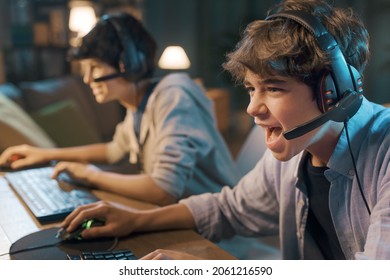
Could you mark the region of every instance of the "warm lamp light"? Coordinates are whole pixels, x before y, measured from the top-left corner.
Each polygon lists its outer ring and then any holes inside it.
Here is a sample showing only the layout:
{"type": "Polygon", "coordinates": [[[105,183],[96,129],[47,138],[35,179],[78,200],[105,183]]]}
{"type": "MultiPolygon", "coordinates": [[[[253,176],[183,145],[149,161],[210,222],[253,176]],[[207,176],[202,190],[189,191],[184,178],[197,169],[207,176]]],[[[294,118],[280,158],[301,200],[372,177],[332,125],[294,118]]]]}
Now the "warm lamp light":
{"type": "Polygon", "coordinates": [[[81,37],[85,35],[92,29],[96,22],[96,17],[95,12],[92,6],[88,5],[87,6],[83,6],[75,4],[73,7],[72,5],[70,10],[69,25],[69,29],[72,31],[76,32],[78,37],[81,37]]]}
{"type": "Polygon", "coordinates": [[[158,62],[158,66],[162,69],[178,70],[179,69],[187,69],[189,68],[191,64],[188,57],[185,52],[183,48],[179,46],[168,46],[163,52],[158,62]]]}

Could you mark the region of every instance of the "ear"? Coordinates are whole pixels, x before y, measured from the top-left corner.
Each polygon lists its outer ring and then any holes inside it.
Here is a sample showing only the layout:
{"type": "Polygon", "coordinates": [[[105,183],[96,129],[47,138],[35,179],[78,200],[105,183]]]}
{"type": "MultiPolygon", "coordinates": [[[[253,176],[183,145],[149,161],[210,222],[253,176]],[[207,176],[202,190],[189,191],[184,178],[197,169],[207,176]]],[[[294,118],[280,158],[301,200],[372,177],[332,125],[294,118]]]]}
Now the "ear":
{"type": "Polygon", "coordinates": [[[119,68],[120,72],[125,72],[126,70],[125,66],[123,62],[120,62],[119,64],[119,68]]]}

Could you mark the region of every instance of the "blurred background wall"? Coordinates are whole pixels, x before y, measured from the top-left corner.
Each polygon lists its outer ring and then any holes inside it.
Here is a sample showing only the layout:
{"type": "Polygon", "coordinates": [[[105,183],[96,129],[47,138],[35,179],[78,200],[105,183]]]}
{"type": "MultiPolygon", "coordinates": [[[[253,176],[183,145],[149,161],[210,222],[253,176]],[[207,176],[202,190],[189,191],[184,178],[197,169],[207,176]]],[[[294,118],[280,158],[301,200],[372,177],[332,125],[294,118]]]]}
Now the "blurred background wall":
{"type": "MultiPolygon", "coordinates": [[[[176,43],[184,47],[193,63],[189,72],[194,76],[203,78],[207,85],[229,86],[231,83],[228,77],[222,73],[221,64],[224,60],[225,53],[233,48],[246,24],[253,20],[264,18],[269,7],[279,1],[271,0],[214,0],[210,1],[204,0],[144,0],[144,22],[160,44],[160,51],[165,45],[176,43]]],[[[371,50],[372,54],[370,63],[365,72],[365,93],[368,98],[376,102],[383,103],[390,101],[390,35],[388,29],[390,25],[390,0],[334,0],[335,5],[346,7],[353,7],[358,14],[363,18],[371,37],[371,50]]]]}

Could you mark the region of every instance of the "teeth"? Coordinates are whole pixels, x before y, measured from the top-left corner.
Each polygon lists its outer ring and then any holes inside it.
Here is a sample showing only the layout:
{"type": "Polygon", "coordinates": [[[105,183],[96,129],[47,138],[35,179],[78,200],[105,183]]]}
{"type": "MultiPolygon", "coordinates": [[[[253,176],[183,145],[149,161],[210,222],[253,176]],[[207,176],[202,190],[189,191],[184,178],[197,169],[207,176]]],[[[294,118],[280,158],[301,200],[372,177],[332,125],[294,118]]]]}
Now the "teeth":
{"type": "Polygon", "coordinates": [[[270,132],[269,136],[269,140],[273,141],[274,140],[278,138],[281,132],[281,128],[275,127],[271,128],[269,128],[269,132],[270,132]]]}

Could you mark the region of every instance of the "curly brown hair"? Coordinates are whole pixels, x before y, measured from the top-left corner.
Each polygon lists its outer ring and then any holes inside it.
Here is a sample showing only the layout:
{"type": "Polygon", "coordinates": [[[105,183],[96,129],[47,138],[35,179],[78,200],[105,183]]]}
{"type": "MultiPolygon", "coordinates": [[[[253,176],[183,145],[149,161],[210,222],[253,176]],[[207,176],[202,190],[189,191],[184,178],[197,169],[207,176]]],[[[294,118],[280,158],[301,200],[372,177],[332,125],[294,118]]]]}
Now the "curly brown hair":
{"type": "MultiPolygon", "coordinates": [[[[278,18],[270,20],[257,20],[249,24],[245,30],[242,38],[233,51],[227,55],[227,60],[223,65],[224,69],[230,72],[236,82],[240,83],[245,79],[245,74],[248,69],[260,75],[276,75],[292,77],[297,79],[312,87],[316,86],[319,76],[324,70],[329,70],[330,61],[324,52],[320,48],[314,36],[302,25],[291,19],[278,18]]],[[[267,13],[278,13],[290,10],[299,10],[307,12],[317,17],[337,41],[345,57],[347,63],[353,66],[362,74],[369,57],[369,35],[361,20],[356,16],[351,8],[345,9],[333,7],[326,2],[319,0],[284,0],[267,13]]]]}

